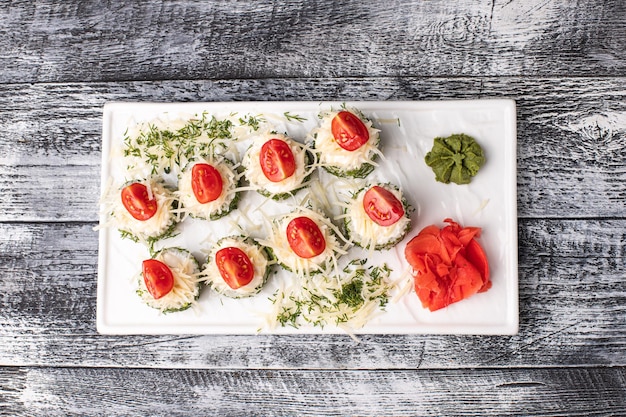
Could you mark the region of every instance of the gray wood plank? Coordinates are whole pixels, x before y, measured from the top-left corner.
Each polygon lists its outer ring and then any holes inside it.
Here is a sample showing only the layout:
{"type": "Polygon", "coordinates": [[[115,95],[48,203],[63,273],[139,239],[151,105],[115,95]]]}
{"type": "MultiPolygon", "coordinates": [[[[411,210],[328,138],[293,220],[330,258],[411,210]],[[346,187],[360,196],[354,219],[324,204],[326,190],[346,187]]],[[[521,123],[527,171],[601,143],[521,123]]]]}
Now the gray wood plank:
{"type": "Polygon", "coordinates": [[[626,415],[626,294],[624,290],[626,239],[626,3],[620,0],[562,1],[529,0],[433,1],[350,1],[230,2],[226,1],[58,2],[51,0],[32,2],[0,1],[0,274],[0,415],[350,415],[626,415]],[[512,336],[365,335],[358,344],[346,335],[101,336],[95,330],[97,255],[97,201],[99,193],[101,106],[107,101],[404,100],[474,99],[486,97],[514,98],[518,104],[518,163],[520,334],[512,336]]]}
{"type": "Polygon", "coordinates": [[[626,78],[598,79],[536,79],[514,78],[467,79],[370,78],[333,80],[303,79],[188,81],[88,84],[0,85],[0,126],[0,212],[0,221],[97,221],[102,107],[106,101],[207,101],[264,100],[428,100],[500,97],[515,98],[518,104],[518,212],[520,217],[623,217],[626,200],[626,148],[624,144],[626,136],[626,78]]]}
{"type": "Polygon", "coordinates": [[[341,2],[317,1],[235,3],[222,1],[200,2],[178,0],[172,2],[148,1],[136,3],[116,2],[12,2],[4,0],[0,9],[0,20],[5,28],[0,33],[0,83],[43,82],[300,77],[418,76],[587,75],[622,75],[626,65],[626,8],[621,0],[545,2],[541,0],[504,2],[484,0],[478,2],[450,1],[387,1],[383,8],[377,0],[341,2]]]}
{"type": "Polygon", "coordinates": [[[99,336],[95,329],[97,257],[97,236],[90,224],[32,223],[0,224],[0,303],[3,307],[0,316],[0,356],[4,365],[219,368],[356,369],[454,368],[571,365],[625,365],[626,335],[626,295],[623,290],[623,278],[626,273],[625,220],[582,221],[532,220],[520,221],[519,279],[520,305],[520,333],[515,336],[363,336],[358,344],[345,335],[245,336],[99,336]]]}
{"type": "Polygon", "coordinates": [[[265,370],[230,371],[69,368],[43,368],[0,368],[0,402],[6,415],[125,415],[251,415],[385,415],[408,416],[473,415],[507,416],[512,415],[539,416],[567,415],[594,416],[623,415],[626,411],[626,370],[622,368],[605,368],[478,370],[469,373],[457,370],[441,371],[408,370],[392,372],[382,371],[273,371],[265,370]]]}
{"type": "Polygon", "coordinates": [[[3,210],[2,220],[21,221],[70,221],[83,220],[87,216],[97,218],[99,210],[100,188],[100,167],[92,165],[68,165],[62,166],[34,166],[20,165],[0,166],[0,210],[3,210]]]}

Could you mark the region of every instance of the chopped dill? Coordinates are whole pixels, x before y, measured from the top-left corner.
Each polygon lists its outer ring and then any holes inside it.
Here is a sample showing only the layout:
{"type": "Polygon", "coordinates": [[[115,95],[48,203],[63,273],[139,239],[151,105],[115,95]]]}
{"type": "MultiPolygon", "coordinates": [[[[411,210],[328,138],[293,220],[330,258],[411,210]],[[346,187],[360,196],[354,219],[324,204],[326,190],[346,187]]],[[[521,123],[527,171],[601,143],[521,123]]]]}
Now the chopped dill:
{"type": "MultiPolygon", "coordinates": [[[[233,139],[233,131],[234,125],[232,121],[228,119],[221,120],[204,112],[199,117],[191,118],[181,127],[176,130],[162,129],[153,123],[148,123],[134,136],[129,135],[128,130],[124,134],[123,142],[124,146],[123,156],[142,160],[151,170],[151,174],[167,173],[171,172],[174,166],[183,167],[192,159],[197,156],[206,156],[212,154],[218,149],[226,147],[225,142],[233,139]]],[[[245,123],[249,125],[256,123],[249,119],[245,123]]],[[[129,163],[129,169],[133,166],[129,163]]]]}
{"type": "Polygon", "coordinates": [[[210,120],[206,122],[205,115],[203,115],[203,122],[202,129],[207,136],[212,139],[225,138],[229,139],[232,138],[232,134],[231,130],[233,126],[232,121],[228,120],[219,120],[213,115],[210,120]]]}
{"type": "Polygon", "coordinates": [[[363,285],[363,281],[356,279],[347,283],[342,286],[341,291],[335,291],[335,295],[337,298],[337,303],[342,303],[347,305],[353,308],[358,308],[364,303],[364,299],[362,293],[363,285]]]}
{"type": "Polygon", "coordinates": [[[367,322],[367,317],[362,317],[362,313],[369,306],[370,314],[376,309],[383,309],[388,302],[391,285],[388,281],[391,271],[387,265],[372,267],[363,267],[366,261],[357,259],[352,261],[344,270],[347,275],[338,277],[326,278],[323,286],[331,291],[325,293],[311,282],[297,290],[293,290],[282,293],[278,290],[269,299],[273,304],[278,305],[276,320],[282,327],[289,326],[298,328],[302,325],[306,324],[323,328],[330,324],[338,325],[344,323],[349,326],[361,327],[367,322]]]}
{"type": "Polygon", "coordinates": [[[285,117],[288,121],[292,121],[303,122],[307,120],[305,117],[295,114],[291,114],[291,113],[287,111],[283,113],[285,117]]]}
{"type": "Polygon", "coordinates": [[[125,230],[119,230],[120,236],[123,239],[129,239],[134,242],[137,243],[139,242],[139,238],[133,234],[125,230]]]}
{"type": "Polygon", "coordinates": [[[261,123],[265,122],[265,120],[262,116],[258,116],[247,115],[239,119],[239,123],[243,126],[248,126],[254,130],[256,132],[259,128],[261,123]]]}

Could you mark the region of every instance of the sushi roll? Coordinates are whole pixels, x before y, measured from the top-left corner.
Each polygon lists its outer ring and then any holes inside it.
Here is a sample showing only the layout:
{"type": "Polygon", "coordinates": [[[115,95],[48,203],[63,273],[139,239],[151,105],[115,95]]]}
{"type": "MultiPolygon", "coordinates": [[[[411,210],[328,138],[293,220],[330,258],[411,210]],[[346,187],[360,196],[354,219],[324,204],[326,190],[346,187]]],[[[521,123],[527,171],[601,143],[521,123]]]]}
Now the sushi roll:
{"type": "Polygon", "coordinates": [[[175,211],[177,204],[173,194],[160,179],[154,177],[147,180],[130,182],[123,186],[116,196],[112,214],[113,219],[116,226],[124,236],[136,241],[152,243],[171,234],[177,222],[175,211]]]}
{"type": "Polygon", "coordinates": [[[265,245],[279,264],[285,269],[293,272],[300,276],[307,276],[328,270],[332,267],[337,265],[337,258],[346,253],[345,248],[341,246],[337,238],[339,233],[327,217],[313,210],[301,209],[273,221],[270,237],[260,243],[265,245]]]}
{"type": "Polygon", "coordinates": [[[283,134],[270,133],[256,137],[244,156],[242,162],[245,169],[245,175],[251,187],[263,195],[278,200],[287,198],[306,185],[308,178],[312,172],[311,157],[304,146],[283,134]]]}
{"type": "Polygon", "coordinates": [[[229,236],[218,241],[209,254],[208,261],[203,270],[204,280],[218,293],[233,298],[250,297],[260,292],[268,277],[270,269],[270,265],[267,253],[264,248],[251,238],[239,236],[229,236]]]}
{"type": "Polygon", "coordinates": [[[363,188],[353,195],[352,199],[348,202],[344,211],[344,225],[347,237],[357,245],[367,249],[383,250],[392,248],[406,236],[411,226],[410,213],[411,209],[399,188],[390,184],[381,184],[363,188]]]}
{"type": "Polygon", "coordinates": [[[339,177],[365,178],[375,167],[375,160],[380,153],[378,149],[380,141],[380,131],[372,126],[372,122],[356,110],[343,109],[339,111],[324,112],[319,115],[320,125],[310,133],[309,138],[319,159],[319,164],[328,172],[339,177]]]}
{"type": "Polygon", "coordinates": [[[143,261],[141,277],[138,284],[137,294],[148,306],[159,310],[163,313],[182,311],[187,309],[199,298],[201,286],[200,273],[200,267],[194,256],[186,250],[178,248],[165,248],[156,253],[154,257],[143,261]]]}
{"type": "Polygon", "coordinates": [[[177,195],[183,211],[193,217],[208,220],[216,220],[226,215],[236,208],[239,200],[239,194],[237,190],[239,186],[241,175],[236,171],[234,163],[226,157],[214,160],[198,160],[190,162],[179,175],[177,195]]]}

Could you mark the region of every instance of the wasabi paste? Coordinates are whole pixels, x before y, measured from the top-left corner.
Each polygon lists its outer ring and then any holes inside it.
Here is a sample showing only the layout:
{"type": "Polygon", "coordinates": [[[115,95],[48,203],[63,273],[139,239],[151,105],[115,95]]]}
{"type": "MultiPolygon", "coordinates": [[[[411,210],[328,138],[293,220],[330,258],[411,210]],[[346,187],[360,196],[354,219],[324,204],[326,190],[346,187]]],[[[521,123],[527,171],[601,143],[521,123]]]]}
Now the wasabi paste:
{"type": "Polygon", "coordinates": [[[476,175],[485,162],[485,158],[482,149],[475,139],[465,134],[454,134],[446,138],[439,137],[435,138],[431,151],[426,154],[425,159],[426,164],[432,168],[437,181],[445,183],[468,184],[472,177],[476,175]]]}

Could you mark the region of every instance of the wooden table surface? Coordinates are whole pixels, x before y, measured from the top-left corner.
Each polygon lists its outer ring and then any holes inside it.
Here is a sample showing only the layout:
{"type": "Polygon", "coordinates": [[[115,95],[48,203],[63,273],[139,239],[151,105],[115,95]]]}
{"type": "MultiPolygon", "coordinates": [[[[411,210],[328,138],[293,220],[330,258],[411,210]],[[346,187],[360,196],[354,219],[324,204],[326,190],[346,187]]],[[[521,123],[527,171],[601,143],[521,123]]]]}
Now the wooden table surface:
{"type": "Polygon", "coordinates": [[[0,1],[0,414],[12,415],[626,415],[626,3],[622,0],[436,0],[240,2],[222,1],[0,1]],[[109,101],[148,101],[173,102],[334,100],[338,101],[475,99],[511,98],[517,102],[517,154],[520,332],[515,336],[368,335],[356,343],[346,335],[104,336],[96,331],[98,235],[96,231],[100,186],[102,107],[109,101]]]}

